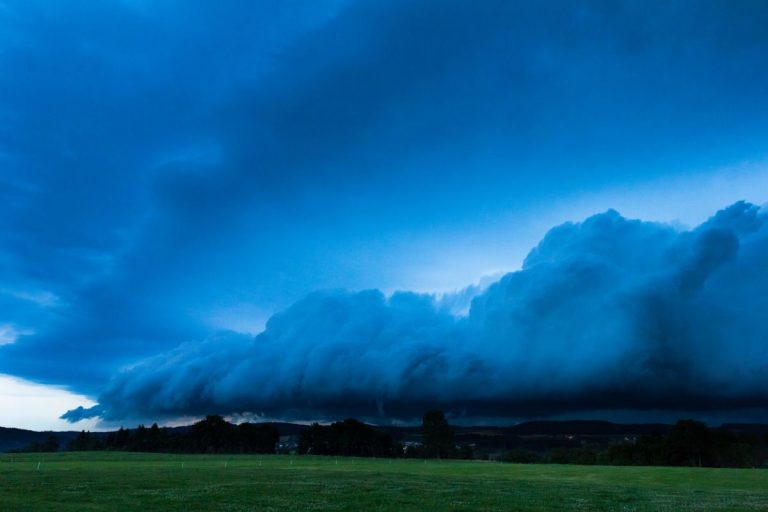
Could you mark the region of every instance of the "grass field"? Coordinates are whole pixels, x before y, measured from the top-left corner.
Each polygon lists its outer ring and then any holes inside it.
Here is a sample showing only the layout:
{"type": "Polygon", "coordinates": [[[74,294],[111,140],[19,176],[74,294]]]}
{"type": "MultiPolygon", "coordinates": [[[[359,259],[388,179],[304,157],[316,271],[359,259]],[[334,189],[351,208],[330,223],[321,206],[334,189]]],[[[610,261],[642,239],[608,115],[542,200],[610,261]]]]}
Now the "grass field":
{"type": "Polygon", "coordinates": [[[292,456],[208,456],[94,452],[90,453],[8,454],[0,456],[0,511],[177,510],[181,511],[376,510],[386,511],[415,510],[531,510],[615,510],[619,511],[680,510],[768,510],[768,470],[530,465],[505,464],[475,461],[398,460],[292,456]]]}

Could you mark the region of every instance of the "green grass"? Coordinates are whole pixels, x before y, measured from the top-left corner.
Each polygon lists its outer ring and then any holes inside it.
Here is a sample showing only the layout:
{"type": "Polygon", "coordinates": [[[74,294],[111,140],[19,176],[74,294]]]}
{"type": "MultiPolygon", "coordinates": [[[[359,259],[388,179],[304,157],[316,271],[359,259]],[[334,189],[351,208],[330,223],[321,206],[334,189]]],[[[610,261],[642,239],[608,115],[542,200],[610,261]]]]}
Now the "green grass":
{"type": "Polygon", "coordinates": [[[0,456],[0,511],[114,511],[129,510],[198,511],[369,510],[393,511],[410,510],[513,510],[530,511],[553,510],[677,511],[694,510],[768,510],[768,470],[530,465],[505,464],[475,461],[395,460],[299,456],[208,456],[94,452],[90,453],[8,454],[0,456]]]}

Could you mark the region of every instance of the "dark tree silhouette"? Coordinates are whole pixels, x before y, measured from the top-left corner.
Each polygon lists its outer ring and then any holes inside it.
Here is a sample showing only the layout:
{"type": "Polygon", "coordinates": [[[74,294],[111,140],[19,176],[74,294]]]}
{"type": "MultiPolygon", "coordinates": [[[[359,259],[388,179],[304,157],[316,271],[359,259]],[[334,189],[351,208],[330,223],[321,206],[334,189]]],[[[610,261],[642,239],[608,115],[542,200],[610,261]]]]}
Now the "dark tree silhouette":
{"type": "Polygon", "coordinates": [[[56,436],[50,435],[45,441],[41,442],[34,442],[27,445],[19,450],[14,450],[21,452],[53,452],[58,451],[59,447],[59,440],[56,436]]]}
{"type": "Polygon", "coordinates": [[[67,444],[67,449],[71,451],[87,451],[100,450],[104,448],[103,443],[96,437],[89,432],[83,430],[73,439],[67,444]]]}
{"type": "Polygon", "coordinates": [[[433,410],[428,412],[423,416],[422,425],[422,430],[424,450],[425,456],[430,457],[444,458],[453,457],[456,450],[454,440],[454,433],[447,421],[443,412],[439,410],[433,410]]]}
{"type": "Polygon", "coordinates": [[[232,441],[234,436],[232,434],[232,425],[226,421],[219,415],[209,415],[205,419],[198,422],[193,425],[189,434],[191,440],[196,452],[207,453],[212,453],[229,452],[233,450],[232,441]]]}
{"type": "Polygon", "coordinates": [[[299,440],[298,453],[306,454],[329,455],[368,456],[394,456],[398,454],[394,443],[390,435],[354,419],[347,419],[341,422],[334,423],[329,426],[322,426],[316,423],[302,431],[299,440]]]}
{"type": "Polygon", "coordinates": [[[249,423],[244,423],[237,426],[235,434],[235,445],[239,453],[275,453],[275,446],[279,440],[279,433],[276,427],[272,425],[264,425],[249,423]]]}
{"type": "Polygon", "coordinates": [[[667,448],[669,455],[669,464],[674,465],[698,466],[707,465],[712,465],[714,448],[714,436],[704,423],[692,420],[679,420],[670,433],[667,440],[667,448]]]}

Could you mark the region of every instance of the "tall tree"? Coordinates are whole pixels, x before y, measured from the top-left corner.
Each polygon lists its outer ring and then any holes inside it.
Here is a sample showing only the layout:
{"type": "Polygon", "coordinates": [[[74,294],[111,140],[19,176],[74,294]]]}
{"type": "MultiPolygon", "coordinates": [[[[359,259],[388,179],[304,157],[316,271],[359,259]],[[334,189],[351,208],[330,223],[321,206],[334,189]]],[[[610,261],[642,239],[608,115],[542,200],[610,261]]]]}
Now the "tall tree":
{"type": "Polygon", "coordinates": [[[692,420],[679,420],[668,436],[667,443],[671,465],[682,465],[695,466],[710,465],[712,457],[714,436],[704,423],[692,420]]]}
{"type": "Polygon", "coordinates": [[[428,411],[423,417],[422,424],[422,429],[424,449],[425,455],[429,457],[445,458],[454,456],[455,450],[454,433],[447,421],[443,412],[439,410],[428,411]]]}

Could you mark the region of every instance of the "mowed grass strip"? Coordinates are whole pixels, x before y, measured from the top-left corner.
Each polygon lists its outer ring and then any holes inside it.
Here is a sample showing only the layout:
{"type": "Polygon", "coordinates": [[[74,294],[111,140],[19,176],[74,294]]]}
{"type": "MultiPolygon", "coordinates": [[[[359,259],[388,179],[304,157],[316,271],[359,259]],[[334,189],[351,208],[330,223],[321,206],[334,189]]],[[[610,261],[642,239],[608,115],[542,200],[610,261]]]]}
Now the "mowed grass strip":
{"type": "Polygon", "coordinates": [[[9,454],[0,456],[0,511],[107,511],[139,510],[190,511],[378,510],[383,511],[422,510],[476,511],[609,510],[614,511],[768,510],[768,470],[689,468],[523,465],[476,461],[400,460],[296,456],[272,456],[182,455],[96,452],[89,453],[9,454]]]}

